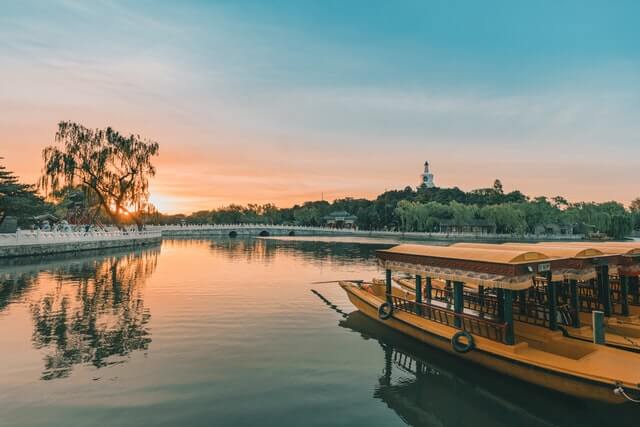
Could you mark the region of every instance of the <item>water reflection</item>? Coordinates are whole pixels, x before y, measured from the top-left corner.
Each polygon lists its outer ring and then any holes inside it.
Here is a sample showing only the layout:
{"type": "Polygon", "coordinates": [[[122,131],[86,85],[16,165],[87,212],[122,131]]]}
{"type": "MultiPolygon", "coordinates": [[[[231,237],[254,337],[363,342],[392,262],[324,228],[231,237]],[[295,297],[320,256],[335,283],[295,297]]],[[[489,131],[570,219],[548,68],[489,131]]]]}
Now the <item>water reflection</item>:
{"type": "Polygon", "coordinates": [[[32,342],[36,348],[44,352],[44,367],[40,379],[49,380],[69,376],[74,366],[80,364],[90,364],[97,368],[123,362],[130,353],[148,349],[151,339],[148,323],[150,318],[149,310],[145,308],[142,292],[146,281],[155,270],[160,249],[156,247],[132,252],[109,252],[103,255],[70,260],[49,260],[45,265],[14,265],[0,274],[0,311],[13,302],[26,300],[33,320],[32,342]]]}
{"type": "Polygon", "coordinates": [[[328,263],[340,265],[370,262],[373,258],[376,249],[387,248],[392,244],[370,244],[366,245],[355,243],[343,243],[316,241],[294,241],[263,239],[228,239],[224,240],[209,240],[210,249],[216,256],[232,258],[243,258],[248,262],[270,262],[279,255],[289,255],[299,260],[307,261],[314,264],[321,264],[328,263]]]}
{"type": "Polygon", "coordinates": [[[365,339],[374,339],[380,344],[383,367],[372,396],[382,401],[406,423],[415,426],[431,425],[490,426],[529,425],[533,426],[550,425],[590,425],[605,424],[614,416],[620,425],[626,425],[635,419],[635,408],[628,406],[609,406],[568,397],[522,383],[480,368],[411,340],[367,317],[359,311],[344,315],[338,325],[358,333],[365,339]]]}

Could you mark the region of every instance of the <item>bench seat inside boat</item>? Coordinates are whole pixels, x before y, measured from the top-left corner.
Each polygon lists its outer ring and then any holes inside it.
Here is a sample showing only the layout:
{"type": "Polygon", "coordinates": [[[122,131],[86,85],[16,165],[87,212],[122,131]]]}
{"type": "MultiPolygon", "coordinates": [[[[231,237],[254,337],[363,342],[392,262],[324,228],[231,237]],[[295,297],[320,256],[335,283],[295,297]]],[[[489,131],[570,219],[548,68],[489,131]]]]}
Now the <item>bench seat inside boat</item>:
{"type": "Polygon", "coordinates": [[[518,322],[515,329],[516,339],[516,343],[523,342],[528,343],[529,347],[542,351],[574,360],[578,360],[594,352],[595,348],[590,344],[568,339],[562,335],[562,331],[553,331],[543,328],[518,322]]]}

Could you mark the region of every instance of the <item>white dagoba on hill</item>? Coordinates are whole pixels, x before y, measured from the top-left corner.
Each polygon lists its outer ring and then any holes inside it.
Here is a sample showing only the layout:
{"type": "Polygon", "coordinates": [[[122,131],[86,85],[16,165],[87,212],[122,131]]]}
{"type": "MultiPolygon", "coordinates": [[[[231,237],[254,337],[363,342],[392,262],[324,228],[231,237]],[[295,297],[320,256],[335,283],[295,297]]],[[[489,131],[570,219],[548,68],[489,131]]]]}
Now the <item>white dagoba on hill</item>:
{"type": "Polygon", "coordinates": [[[435,187],[434,179],[434,175],[429,171],[429,165],[428,161],[425,161],[424,166],[424,172],[421,174],[422,182],[427,188],[431,188],[435,187]]]}

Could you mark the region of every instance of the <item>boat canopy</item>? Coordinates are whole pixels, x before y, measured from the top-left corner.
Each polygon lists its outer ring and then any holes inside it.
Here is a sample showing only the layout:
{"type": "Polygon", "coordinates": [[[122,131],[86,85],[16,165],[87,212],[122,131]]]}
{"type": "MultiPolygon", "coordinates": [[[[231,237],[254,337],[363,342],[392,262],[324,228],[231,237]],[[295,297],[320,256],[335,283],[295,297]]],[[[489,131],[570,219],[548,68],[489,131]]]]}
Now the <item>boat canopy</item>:
{"type": "Polygon", "coordinates": [[[604,253],[610,255],[635,256],[640,256],[640,242],[561,242],[542,242],[534,244],[537,246],[556,246],[560,245],[568,247],[574,247],[591,248],[599,250],[604,253]]]}
{"type": "Polygon", "coordinates": [[[471,248],[495,251],[508,250],[534,250],[539,252],[552,259],[551,263],[552,281],[572,280],[585,281],[596,278],[595,262],[607,263],[612,262],[612,256],[604,253],[598,249],[587,247],[564,247],[557,243],[553,246],[542,245],[530,243],[509,243],[497,244],[475,243],[456,243],[451,247],[471,248]]]}
{"type": "MultiPolygon", "coordinates": [[[[640,276],[640,242],[565,242],[561,245],[567,245],[567,247],[578,248],[591,247],[596,249],[611,257],[611,261],[609,269],[609,274],[615,275],[640,276]]],[[[542,242],[534,245],[537,248],[541,248],[544,252],[547,245],[558,245],[561,243],[555,242],[542,242]]]]}
{"type": "Polygon", "coordinates": [[[527,289],[532,286],[532,279],[537,271],[546,271],[552,258],[540,252],[523,250],[494,250],[488,251],[484,249],[403,244],[386,250],[378,250],[377,255],[382,266],[386,269],[420,275],[443,280],[449,280],[470,285],[517,290],[527,289]]]}
{"type": "Polygon", "coordinates": [[[549,257],[564,258],[590,258],[605,257],[607,254],[597,248],[572,246],[564,247],[556,243],[555,245],[545,245],[526,243],[512,243],[494,244],[472,243],[458,243],[451,245],[454,247],[475,248],[480,249],[503,250],[512,250],[521,251],[525,250],[538,251],[549,257]]]}

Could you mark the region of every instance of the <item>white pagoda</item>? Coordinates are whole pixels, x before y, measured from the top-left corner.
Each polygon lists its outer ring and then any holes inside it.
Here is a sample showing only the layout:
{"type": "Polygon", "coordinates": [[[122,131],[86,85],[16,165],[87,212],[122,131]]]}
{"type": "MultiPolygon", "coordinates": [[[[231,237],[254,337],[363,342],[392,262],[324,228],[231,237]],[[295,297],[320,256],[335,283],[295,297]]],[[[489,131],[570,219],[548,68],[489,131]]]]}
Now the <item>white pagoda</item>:
{"type": "Polygon", "coordinates": [[[428,161],[425,161],[424,166],[424,172],[421,174],[422,182],[427,188],[431,188],[435,187],[434,180],[434,176],[429,170],[429,165],[428,161]]]}

